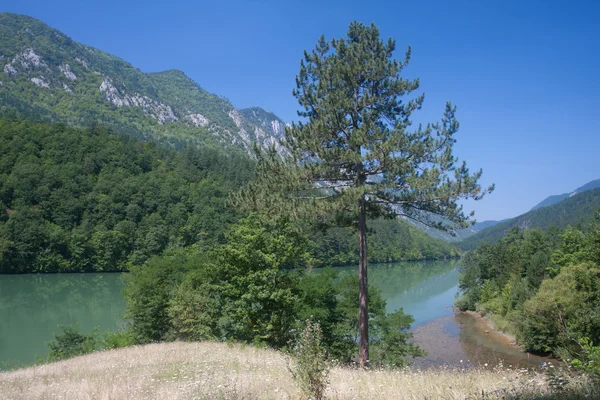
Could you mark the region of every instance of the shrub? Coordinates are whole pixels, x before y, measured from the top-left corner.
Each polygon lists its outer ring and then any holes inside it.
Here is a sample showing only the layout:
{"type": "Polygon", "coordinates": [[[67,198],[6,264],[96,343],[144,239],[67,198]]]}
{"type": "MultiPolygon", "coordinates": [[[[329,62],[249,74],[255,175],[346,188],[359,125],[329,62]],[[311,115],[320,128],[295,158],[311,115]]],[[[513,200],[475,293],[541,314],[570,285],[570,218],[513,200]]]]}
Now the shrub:
{"type": "Polygon", "coordinates": [[[102,349],[114,349],[126,347],[135,344],[135,339],[131,330],[129,330],[122,332],[107,332],[103,334],[100,345],[102,349]]]}
{"type": "Polygon", "coordinates": [[[131,327],[136,343],[144,343],[165,340],[171,329],[168,313],[169,301],[177,285],[184,280],[185,273],[191,269],[196,257],[194,253],[188,254],[181,252],[175,254],[152,258],[141,266],[131,266],[129,274],[124,277],[126,284],[124,291],[126,302],[126,317],[130,319],[132,323],[131,327]]]}
{"type": "Polygon", "coordinates": [[[316,400],[320,400],[324,398],[324,393],[329,383],[328,374],[329,376],[330,366],[324,346],[322,344],[322,332],[320,326],[307,319],[305,328],[297,334],[294,340],[291,344],[291,353],[294,360],[287,366],[293,378],[307,397],[316,400]]]}
{"type": "Polygon", "coordinates": [[[572,365],[576,368],[580,370],[593,375],[597,378],[600,378],[600,346],[594,346],[592,342],[587,338],[583,338],[578,341],[581,347],[581,351],[580,356],[576,359],[572,361],[572,365]]]}
{"type": "Polygon", "coordinates": [[[169,302],[167,312],[176,338],[180,340],[192,341],[199,340],[215,339],[215,331],[219,308],[216,300],[208,296],[202,291],[194,287],[192,282],[188,280],[178,286],[169,302]]]}
{"type": "Polygon", "coordinates": [[[80,333],[76,326],[70,325],[62,326],[63,333],[59,334],[54,334],[55,339],[47,343],[50,350],[48,358],[51,361],[56,361],[81,355],[93,352],[95,350],[99,347],[98,344],[95,331],[89,334],[80,333]]]}
{"type": "Polygon", "coordinates": [[[402,368],[408,366],[411,362],[405,357],[420,357],[426,354],[417,344],[412,341],[412,333],[409,332],[410,326],[414,321],[413,317],[404,313],[402,309],[397,310],[399,311],[376,318],[376,325],[373,334],[380,336],[379,340],[373,340],[373,345],[371,349],[371,366],[376,367],[402,368]]]}
{"type": "Polygon", "coordinates": [[[528,350],[541,352],[552,351],[559,348],[576,351],[572,338],[587,337],[596,343],[600,338],[600,311],[598,307],[600,294],[600,270],[592,265],[582,265],[563,268],[555,278],[543,282],[537,294],[524,304],[524,315],[525,319],[524,328],[525,344],[528,350]]]}

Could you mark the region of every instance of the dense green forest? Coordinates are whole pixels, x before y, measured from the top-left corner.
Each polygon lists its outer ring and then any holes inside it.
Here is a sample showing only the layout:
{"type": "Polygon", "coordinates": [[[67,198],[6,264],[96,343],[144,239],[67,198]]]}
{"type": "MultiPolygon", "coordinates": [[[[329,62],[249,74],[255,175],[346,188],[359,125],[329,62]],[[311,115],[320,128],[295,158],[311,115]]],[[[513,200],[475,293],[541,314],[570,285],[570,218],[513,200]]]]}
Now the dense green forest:
{"type": "Polygon", "coordinates": [[[592,344],[598,346],[600,337],[600,209],[593,219],[583,226],[583,230],[570,227],[562,231],[557,228],[547,230],[533,229],[525,231],[514,228],[495,244],[484,244],[465,256],[460,278],[461,297],[455,302],[462,310],[474,310],[490,315],[499,327],[513,333],[528,351],[543,353],[551,352],[567,359],[583,359],[596,357],[592,361],[600,374],[600,347],[593,348],[592,344]]]}
{"type": "MultiPolygon", "coordinates": [[[[84,129],[19,121],[0,121],[0,255],[0,273],[100,271],[120,271],[128,269],[128,265],[138,265],[169,248],[202,247],[225,241],[224,234],[230,224],[241,216],[226,204],[229,193],[248,182],[252,174],[254,162],[247,156],[235,152],[228,154],[215,149],[188,147],[179,152],[116,135],[102,126],[84,129]]],[[[458,253],[449,245],[432,239],[400,220],[372,221],[373,248],[370,259],[376,262],[454,257],[458,253]]],[[[310,233],[314,265],[338,265],[355,263],[358,257],[358,245],[351,231],[340,229],[310,233]]]]}
{"type": "Polygon", "coordinates": [[[0,238],[0,273],[33,272],[110,271],[126,270],[128,263],[138,264],[170,247],[200,246],[222,241],[224,230],[238,217],[226,205],[227,193],[248,181],[252,172],[252,161],[243,156],[229,155],[210,149],[189,149],[180,153],[164,149],[154,144],[139,142],[115,135],[103,127],[80,129],[59,125],[35,124],[23,121],[0,121],[0,238]]]}
{"type": "MultiPolygon", "coordinates": [[[[379,219],[368,222],[368,229],[369,251],[368,258],[370,262],[382,262],[424,260],[451,258],[460,256],[460,252],[451,245],[441,240],[432,238],[422,231],[403,221],[383,219],[379,219]]],[[[357,264],[359,250],[355,231],[350,228],[331,228],[324,232],[314,231],[311,235],[314,251],[314,257],[321,263],[335,266],[357,264]]]]}
{"type": "Polygon", "coordinates": [[[600,206],[600,188],[597,188],[579,193],[552,205],[541,208],[537,208],[519,216],[487,228],[475,234],[460,242],[454,244],[462,250],[473,250],[483,242],[494,243],[501,239],[511,228],[518,227],[522,229],[539,228],[545,230],[551,227],[556,227],[564,229],[568,226],[584,225],[588,223],[593,215],[595,210],[600,206]]]}

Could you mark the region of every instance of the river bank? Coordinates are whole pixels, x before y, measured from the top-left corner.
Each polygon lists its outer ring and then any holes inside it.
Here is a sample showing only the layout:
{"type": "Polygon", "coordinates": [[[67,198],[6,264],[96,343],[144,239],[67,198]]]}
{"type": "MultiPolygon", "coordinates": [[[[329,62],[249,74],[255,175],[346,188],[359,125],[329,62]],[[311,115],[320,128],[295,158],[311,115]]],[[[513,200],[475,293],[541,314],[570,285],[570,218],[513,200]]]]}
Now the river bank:
{"type": "Polygon", "coordinates": [[[474,311],[467,310],[465,311],[460,311],[460,313],[470,316],[477,319],[480,319],[486,328],[484,333],[488,333],[492,332],[499,335],[509,342],[512,345],[517,346],[523,349],[518,343],[515,336],[503,329],[499,328],[495,322],[487,316],[481,314],[474,311]]]}
{"type": "Polygon", "coordinates": [[[547,357],[542,357],[524,352],[521,346],[517,345],[511,337],[492,328],[489,321],[474,313],[464,313],[460,312],[449,316],[439,318],[417,327],[412,330],[415,342],[427,352],[427,356],[413,360],[415,367],[423,369],[446,365],[451,367],[472,368],[494,368],[499,366],[538,369],[545,363],[554,361],[547,357]]]}

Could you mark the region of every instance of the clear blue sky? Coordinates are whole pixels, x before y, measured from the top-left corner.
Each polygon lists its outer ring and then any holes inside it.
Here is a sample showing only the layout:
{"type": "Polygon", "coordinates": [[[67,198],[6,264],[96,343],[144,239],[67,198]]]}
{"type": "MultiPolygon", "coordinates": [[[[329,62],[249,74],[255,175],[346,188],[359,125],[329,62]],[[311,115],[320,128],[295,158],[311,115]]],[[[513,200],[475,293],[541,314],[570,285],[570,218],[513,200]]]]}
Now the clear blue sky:
{"type": "Polygon", "coordinates": [[[40,19],[78,41],[119,56],[146,72],[177,68],[182,70],[206,89],[227,98],[238,108],[256,105],[272,111],[286,121],[296,118],[297,104],[291,93],[304,49],[312,49],[321,33],[328,38],[344,36],[351,20],[376,23],[383,37],[396,38],[399,58],[407,45],[413,46],[413,57],[406,76],[420,77],[426,103],[419,119],[434,120],[440,117],[447,99],[457,104],[461,129],[457,136],[456,154],[473,169],[484,168],[483,184],[496,183],[496,191],[481,202],[467,204],[467,209],[475,208],[477,220],[508,218],[524,212],[549,195],[568,192],[600,175],[600,1],[400,1],[167,1],[58,1],[38,0],[16,1],[0,0],[0,10],[25,14],[40,19]]]}

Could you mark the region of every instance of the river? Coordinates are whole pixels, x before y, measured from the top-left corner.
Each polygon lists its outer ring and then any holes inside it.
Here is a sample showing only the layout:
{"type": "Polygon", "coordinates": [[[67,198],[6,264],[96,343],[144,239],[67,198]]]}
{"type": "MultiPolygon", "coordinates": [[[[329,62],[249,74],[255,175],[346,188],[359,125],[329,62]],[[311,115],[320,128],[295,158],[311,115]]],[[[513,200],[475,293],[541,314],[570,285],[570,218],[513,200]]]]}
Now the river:
{"type": "Polygon", "coordinates": [[[117,329],[118,325],[123,323],[122,317],[125,307],[125,302],[122,294],[123,284],[120,274],[98,273],[88,274],[0,275],[0,369],[32,363],[39,359],[46,359],[48,354],[47,341],[54,339],[53,334],[62,332],[59,325],[76,324],[81,332],[91,332],[97,327],[100,333],[117,329]]]}
{"type": "MultiPolygon", "coordinates": [[[[413,315],[415,321],[412,327],[415,339],[429,354],[425,357],[414,360],[415,367],[422,368],[443,365],[467,366],[472,365],[495,365],[502,360],[505,365],[528,367],[539,365],[544,359],[523,353],[504,336],[493,332],[486,333],[487,327],[480,318],[453,312],[452,305],[458,289],[458,261],[410,262],[369,265],[369,283],[380,290],[387,303],[387,312],[393,312],[400,308],[413,315]]],[[[95,327],[100,332],[115,330],[124,323],[122,317],[125,305],[122,294],[123,284],[120,274],[57,274],[53,275],[0,275],[0,369],[28,364],[47,357],[48,353],[46,342],[53,339],[53,334],[61,332],[59,325],[76,324],[82,332],[91,332],[95,327]]],[[[356,273],[357,267],[340,267],[341,273],[356,273]]]]}

